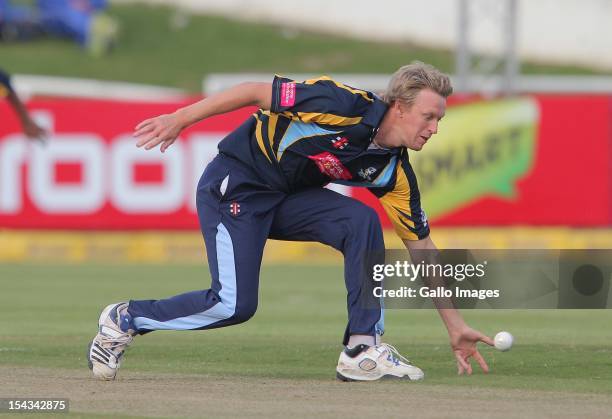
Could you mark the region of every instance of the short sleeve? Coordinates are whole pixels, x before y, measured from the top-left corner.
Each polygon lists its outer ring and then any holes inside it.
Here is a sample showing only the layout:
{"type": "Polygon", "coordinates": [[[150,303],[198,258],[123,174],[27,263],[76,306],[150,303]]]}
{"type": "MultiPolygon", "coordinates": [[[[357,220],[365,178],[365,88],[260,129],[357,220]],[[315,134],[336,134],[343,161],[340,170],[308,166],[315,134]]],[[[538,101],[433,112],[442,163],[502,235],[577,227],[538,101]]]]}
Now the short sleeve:
{"type": "Polygon", "coordinates": [[[403,239],[408,240],[420,240],[429,236],[430,231],[426,216],[421,206],[420,195],[415,174],[408,160],[406,151],[404,149],[400,162],[397,166],[396,171],[396,179],[393,188],[381,195],[377,194],[380,202],[391,221],[398,236],[403,239]]]}
{"type": "Polygon", "coordinates": [[[272,89],[271,112],[280,114],[306,122],[313,122],[321,124],[343,126],[360,123],[363,116],[374,102],[374,95],[369,92],[353,88],[337,82],[326,76],[301,82],[277,76],[273,80],[272,89]]]}

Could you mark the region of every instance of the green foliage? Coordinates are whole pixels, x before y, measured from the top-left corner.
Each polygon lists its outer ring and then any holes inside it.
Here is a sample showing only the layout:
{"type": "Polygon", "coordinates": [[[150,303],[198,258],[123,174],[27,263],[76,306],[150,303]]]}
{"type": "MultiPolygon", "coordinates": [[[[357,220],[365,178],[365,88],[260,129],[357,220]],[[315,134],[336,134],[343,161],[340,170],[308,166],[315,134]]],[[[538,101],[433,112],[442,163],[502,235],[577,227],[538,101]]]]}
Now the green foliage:
{"type": "MultiPolygon", "coordinates": [[[[114,50],[107,56],[95,58],[90,56],[76,44],[60,40],[43,40],[27,43],[0,44],[1,65],[11,72],[20,73],[90,78],[172,86],[195,92],[200,91],[203,74],[215,72],[258,72],[279,73],[302,72],[318,74],[343,72],[366,73],[391,73],[400,66],[414,60],[421,60],[437,66],[448,73],[453,71],[454,56],[450,51],[427,49],[407,43],[367,42],[326,35],[293,31],[276,26],[241,22],[210,16],[183,16],[171,8],[140,5],[113,5],[109,12],[121,25],[120,39],[114,50]]],[[[593,73],[587,69],[525,64],[522,69],[526,72],[562,74],[567,73],[593,73]]]]}

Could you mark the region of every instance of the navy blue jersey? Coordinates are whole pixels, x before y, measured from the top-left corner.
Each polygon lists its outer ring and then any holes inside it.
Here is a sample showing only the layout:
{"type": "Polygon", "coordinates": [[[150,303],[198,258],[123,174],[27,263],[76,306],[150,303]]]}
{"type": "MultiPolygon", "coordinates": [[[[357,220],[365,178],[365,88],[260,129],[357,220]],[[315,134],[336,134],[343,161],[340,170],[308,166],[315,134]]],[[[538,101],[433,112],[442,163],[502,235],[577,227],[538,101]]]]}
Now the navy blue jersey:
{"type": "Polygon", "coordinates": [[[0,98],[3,98],[7,97],[12,90],[12,87],[10,81],[10,76],[6,73],[0,69],[0,98]]]}
{"type": "Polygon", "coordinates": [[[260,109],[219,144],[220,152],[237,159],[254,168],[269,185],[290,192],[316,186],[323,186],[331,182],[354,186],[366,187],[377,196],[401,238],[412,240],[421,239],[429,236],[429,228],[421,205],[416,177],[410,164],[406,148],[381,149],[373,146],[372,140],[388,108],[387,104],[372,93],[347,86],[325,77],[298,82],[277,76],[273,80],[271,108],[268,112],[260,109]]]}

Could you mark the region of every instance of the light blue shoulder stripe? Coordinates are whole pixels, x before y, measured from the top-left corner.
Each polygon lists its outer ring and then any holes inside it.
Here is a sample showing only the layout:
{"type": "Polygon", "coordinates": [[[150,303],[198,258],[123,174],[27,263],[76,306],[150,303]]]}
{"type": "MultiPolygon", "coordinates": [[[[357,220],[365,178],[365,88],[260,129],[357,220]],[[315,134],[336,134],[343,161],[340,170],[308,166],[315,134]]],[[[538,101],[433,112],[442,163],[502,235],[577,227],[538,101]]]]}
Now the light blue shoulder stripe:
{"type": "Polygon", "coordinates": [[[298,141],[305,138],[321,135],[338,134],[343,131],[333,131],[322,128],[314,123],[306,123],[299,121],[291,121],[283,137],[280,142],[278,150],[278,160],[280,160],[285,150],[293,144],[298,141]]]}

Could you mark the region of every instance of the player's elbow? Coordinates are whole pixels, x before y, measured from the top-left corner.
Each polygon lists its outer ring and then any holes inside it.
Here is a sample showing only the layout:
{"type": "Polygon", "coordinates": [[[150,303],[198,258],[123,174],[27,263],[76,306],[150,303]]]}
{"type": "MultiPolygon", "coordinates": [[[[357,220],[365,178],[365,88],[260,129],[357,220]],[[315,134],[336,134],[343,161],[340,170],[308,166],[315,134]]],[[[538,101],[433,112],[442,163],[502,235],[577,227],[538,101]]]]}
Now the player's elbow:
{"type": "Polygon", "coordinates": [[[248,95],[250,104],[251,104],[265,110],[270,110],[271,106],[272,90],[272,84],[263,82],[246,82],[239,85],[238,88],[242,90],[248,95]]]}

